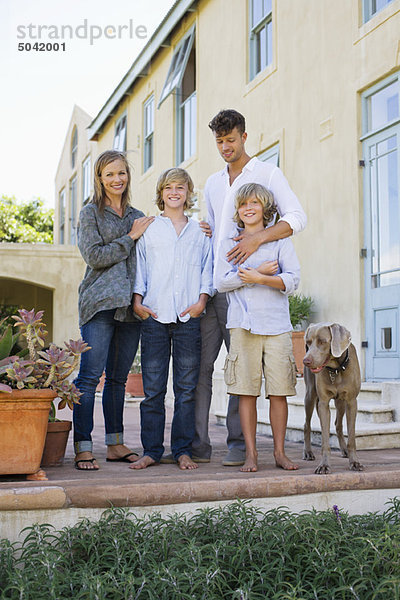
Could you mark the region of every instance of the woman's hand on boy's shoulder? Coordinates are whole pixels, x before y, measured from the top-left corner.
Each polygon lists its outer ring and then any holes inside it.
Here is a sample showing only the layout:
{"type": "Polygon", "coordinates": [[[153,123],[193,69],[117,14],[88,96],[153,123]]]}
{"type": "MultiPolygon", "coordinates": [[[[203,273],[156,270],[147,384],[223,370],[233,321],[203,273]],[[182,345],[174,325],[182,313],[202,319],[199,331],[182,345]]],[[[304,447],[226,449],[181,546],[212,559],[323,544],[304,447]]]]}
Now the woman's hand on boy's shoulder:
{"type": "Polygon", "coordinates": [[[212,230],[209,224],[205,221],[200,221],[199,224],[200,227],[203,232],[207,237],[211,238],[212,236],[212,230]]]}
{"type": "Polygon", "coordinates": [[[153,216],[143,216],[135,219],[133,223],[130,231],[128,234],[133,240],[137,240],[154,220],[156,218],[153,216]]]}

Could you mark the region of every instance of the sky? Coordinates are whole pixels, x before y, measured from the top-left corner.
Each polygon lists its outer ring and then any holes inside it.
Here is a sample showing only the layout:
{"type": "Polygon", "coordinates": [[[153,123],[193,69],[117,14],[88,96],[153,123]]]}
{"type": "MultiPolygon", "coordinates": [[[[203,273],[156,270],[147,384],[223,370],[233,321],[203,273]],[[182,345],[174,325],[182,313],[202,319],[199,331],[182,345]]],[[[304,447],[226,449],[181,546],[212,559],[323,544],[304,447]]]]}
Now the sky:
{"type": "Polygon", "coordinates": [[[74,105],[78,105],[94,118],[116,86],[128,70],[174,2],[174,0],[33,0],[0,0],[0,195],[14,196],[22,202],[39,196],[50,207],[54,207],[54,178],[74,105]],[[65,50],[34,51],[33,44],[65,42],[65,50]],[[26,43],[33,45],[31,51],[26,50],[26,43]],[[18,51],[18,44],[22,44],[24,49],[18,51]],[[64,40],[60,37],[64,25],[64,40]]]}

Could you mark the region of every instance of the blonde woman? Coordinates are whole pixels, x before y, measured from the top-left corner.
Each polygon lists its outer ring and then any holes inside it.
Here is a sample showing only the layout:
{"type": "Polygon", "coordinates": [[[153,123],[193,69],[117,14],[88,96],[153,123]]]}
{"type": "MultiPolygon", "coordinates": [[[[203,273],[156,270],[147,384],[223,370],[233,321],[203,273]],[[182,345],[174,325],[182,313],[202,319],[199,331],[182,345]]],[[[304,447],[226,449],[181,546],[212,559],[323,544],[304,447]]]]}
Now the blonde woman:
{"type": "Polygon", "coordinates": [[[79,287],[79,318],[82,337],[92,348],[82,356],[79,374],[75,382],[82,394],[79,405],[75,405],[73,417],[74,425],[75,467],[79,470],[91,471],[99,468],[92,452],[92,438],[95,391],[100,377],[104,370],[106,375],[102,400],[105,425],[105,442],[107,446],[107,461],[133,462],[139,457],[123,444],[123,409],[126,379],[137,350],[141,324],[133,314],[131,307],[136,268],[135,244],[138,239],[155,218],[146,216],[130,205],[130,186],[131,178],[129,165],[123,153],[113,150],[103,152],[98,158],[94,167],[94,197],[81,211],[78,226],[78,246],[87,266],[84,278],[79,287]]]}

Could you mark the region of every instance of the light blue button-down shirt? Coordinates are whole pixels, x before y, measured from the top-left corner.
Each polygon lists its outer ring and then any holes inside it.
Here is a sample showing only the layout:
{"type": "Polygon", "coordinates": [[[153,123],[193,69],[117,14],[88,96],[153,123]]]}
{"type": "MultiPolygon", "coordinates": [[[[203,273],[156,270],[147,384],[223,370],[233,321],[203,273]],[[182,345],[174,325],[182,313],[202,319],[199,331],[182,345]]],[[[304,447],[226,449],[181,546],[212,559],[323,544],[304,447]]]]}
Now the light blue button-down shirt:
{"type": "MultiPolygon", "coordinates": [[[[263,244],[241,265],[254,268],[258,268],[262,262],[278,260],[279,268],[276,274],[280,276],[286,286],[284,291],[261,284],[243,284],[238,274],[238,265],[234,265],[226,260],[226,254],[236,243],[231,237],[222,241],[219,255],[215,268],[215,278],[217,290],[221,292],[227,292],[228,305],[227,328],[242,328],[259,335],[278,335],[292,330],[289,313],[288,295],[294,292],[298,287],[300,276],[300,266],[291,240],[287,238],[263,244]]],[[[231,236],[237,235],[237,230],[231,236]]]]}
{"type": "Polygon", "coordinates": [[[188,314],[180,318],[181,313],[198,300],[201,293],[213,296],[212,267],[212,248],[210,239],[203,233],[196,221],[190,218],[178,237],[172,222],[168,217],[157,216],[154,221],[146,230],[137,243],[136,247],[137,267],[134,292],[144,297],[142,303],[157,314],[159,322],[168,323],[179,321],[186,322],[191,318],[188,314]]]}

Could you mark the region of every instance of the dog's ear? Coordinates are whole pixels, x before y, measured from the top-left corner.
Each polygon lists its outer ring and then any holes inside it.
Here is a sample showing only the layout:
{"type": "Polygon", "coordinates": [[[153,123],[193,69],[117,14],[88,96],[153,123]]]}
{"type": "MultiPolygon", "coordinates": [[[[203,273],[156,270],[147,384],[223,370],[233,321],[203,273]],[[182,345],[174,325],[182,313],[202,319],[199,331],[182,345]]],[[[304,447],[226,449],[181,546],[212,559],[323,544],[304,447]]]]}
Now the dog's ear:
{"type": "Polygon", "coordinates": [[[343,353],[349,346],[351,342],[351,335],[349,331],[344,327],[336,323],[334,323],[328,326],[331,332],[331,354],[335,357],[340,357],[343,353]]]}

